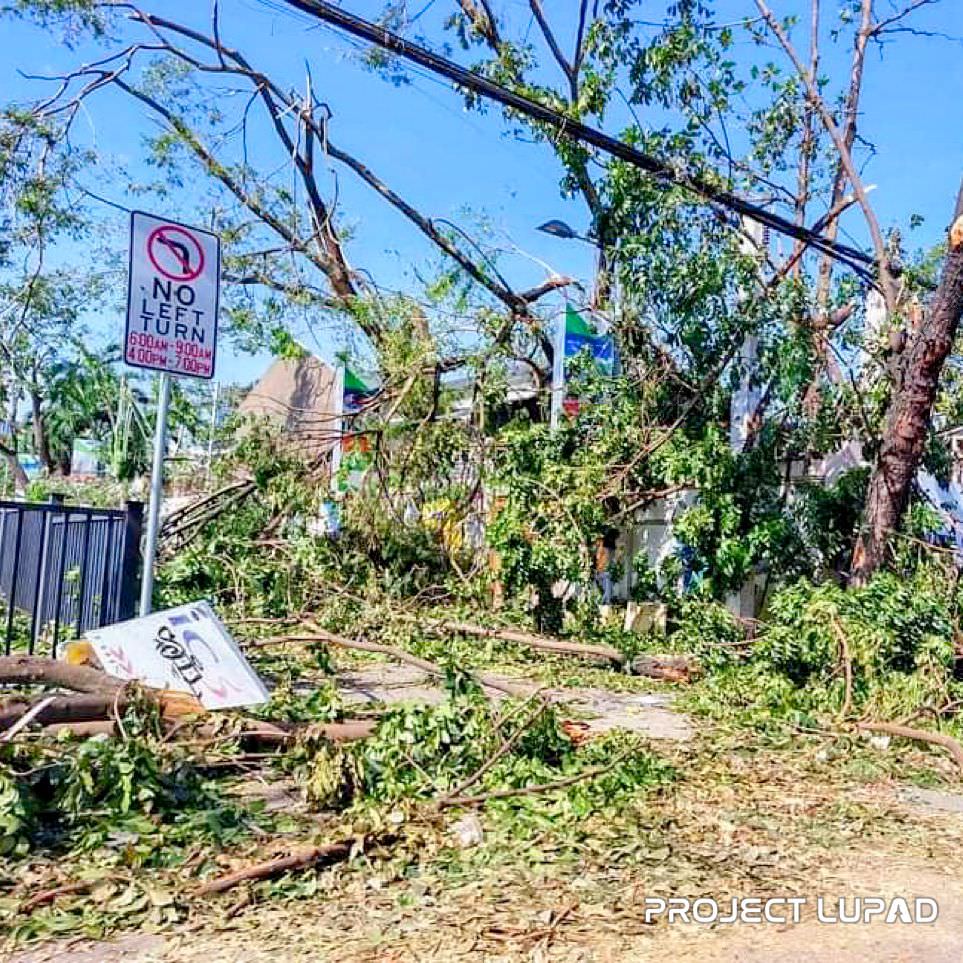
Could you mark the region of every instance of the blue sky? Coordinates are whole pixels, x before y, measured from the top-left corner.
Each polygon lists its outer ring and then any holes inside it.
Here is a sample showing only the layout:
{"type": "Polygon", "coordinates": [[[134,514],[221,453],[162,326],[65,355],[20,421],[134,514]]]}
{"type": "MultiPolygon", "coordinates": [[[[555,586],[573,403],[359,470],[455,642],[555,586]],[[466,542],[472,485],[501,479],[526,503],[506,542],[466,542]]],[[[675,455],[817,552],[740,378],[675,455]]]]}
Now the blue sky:
{"type": "MultiPolygon", "coordinates": [[[[262,0],[221,0],[223,38],[289,87],[302,88],[305,59],[310,61],[315,91],[333,110],[332,138],[360,158],[424,213],[456,222],[471,231],[478,216],[487,216],[495,243],[522,249],[504,260],[506,275],[520,287],[541,281],[547,268],[588,279],[594,255],[588,246],[540,235],[535,226],[551,217],[562,217],[580,231],[588,226],[582,204],[561,199],[558,187],[561,170],[548,147],[514,141],[495,110],[483,114],[465,112],[460,98],[442,82],[418,74],[410,84],[396,87],[357,64],[356,51],[343,37],[276,3],[262,0]]],[[[873,50],[868,67],[861,130],[877,149],[865,168],[865,181],[877,185],[873,197],[883,226],[906,224],[912,212],[924,216],[924,225],[907,239],[910,247],[937,242],[949,218],[963,168],[963,46],[960,42],[900,35],[881,54],[873,50]]],[[[343,223],[353,228],[348,250],[352,265],[367,270],[389,287],[409,287],[413,270],[425,269],[434,256],[428,242],[347,171],[337,177],[343,223]]],[[[55,73],[104,54],[87,44],[67,51],[55,36],[26,23],[4,21],[0,31],[0,91],[4,100],[31,100],[50,86],[21,78],[17,71],[55,73]]],[[[140,172],[141,136],[157,128],[142,108],[117,94],[106,94],[91,102],[81,126],[96,144],[140,172]]],[[[948,0],[922,11],[913,22],[918,28],[963,36],[963,3],[948,0]]],[[[226,381],[249,381],[263,368],[267,357],[222,352],[217,377],[226,381]]],[[[170,0],[161,6],[165,15],[207,28],[209,4],[170,0]]],[[[494,8],[518,29],[531,29],[528,5],[520,0],[494,0],[494,8]]],[[[126,234],[126,215],[104,208],[105,230],[122,248],[126,234]]],[[[747,0],[724,0],[718,4],[720,20],[741,18],[755,6],[747,0]]],[[[829,73],[845,67],[848,49],[833,51],[827,39],[824,67],[829,73]]],[[[338,334],[322,329],[314,348],[329,357],[340,345],[338,334]]],[[[350,0],[344,6],[363,16],[374,16],[380,5],[372,0],[350,0]]],[[[802,12],[809,2],[771,0],[777,13],[802,12]]],[[[426,23],[438,23],[449,0],[437,0],[427,8],[426,23]]],[[[105,337],[122,326],[120,317],[97,321],[105,337]]],[[[124,201],[119,186],[106,181],[97,188],[113,198],[124,201]]],[[[854,237],[863,240],[858,218],[849,218],[854,237]]],[[[881,16],[889,10],[889,0],[876,0],[881,16]]],[[[457,50],[455,56],[466,64],[471,57],[457,50]]]]}

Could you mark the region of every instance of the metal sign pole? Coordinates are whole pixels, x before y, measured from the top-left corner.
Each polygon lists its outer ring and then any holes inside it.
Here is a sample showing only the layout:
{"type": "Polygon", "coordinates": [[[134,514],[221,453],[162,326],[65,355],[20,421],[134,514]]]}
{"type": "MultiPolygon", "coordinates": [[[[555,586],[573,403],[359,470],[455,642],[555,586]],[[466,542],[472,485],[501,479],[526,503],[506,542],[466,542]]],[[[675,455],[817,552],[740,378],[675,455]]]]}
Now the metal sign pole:
{"type": "Polygon", "coordinates": [[[558,428],[563,408],[565,385],[565,316],[563,313],[556,327],[551,387],[550,412],[550,428],[553,432],[558,428]]]}
{"type": "Polygon", "coordinates": [[[206,472],[206,482],[209,486],[211,477],[215,436],[217,428],[219,405],[219,382],[214,380],[213,387],[213,396],[211,416],[211,424],[208,443],[207,463],[206,472]]]}
{"type": "Polygon", "coordinates": [[[163,480],[164,458],[166,446],[168,413],[171,393],[171,379],[168,373],[162,372],[159,377],[159,395],[153,456],[150,499],[144,556],[139,615],[143,617],[151,613],[155,560],[159,530],[160,508],[163,496],[163,480]]]}

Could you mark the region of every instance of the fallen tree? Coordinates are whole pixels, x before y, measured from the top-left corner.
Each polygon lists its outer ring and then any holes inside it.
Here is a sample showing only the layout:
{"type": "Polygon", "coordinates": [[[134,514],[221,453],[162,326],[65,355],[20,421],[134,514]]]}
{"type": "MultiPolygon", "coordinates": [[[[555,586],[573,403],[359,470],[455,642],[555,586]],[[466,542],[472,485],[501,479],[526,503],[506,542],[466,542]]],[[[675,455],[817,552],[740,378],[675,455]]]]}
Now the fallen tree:
{"type": "Polygon", "coordinates": [[[7,730],[16,724],[26,715],[37,710],[31,720],[42,725],[84,722],[110,718],[114,711],[124,713],[131,701],[120,689],[116,695],[86,694],[54,697],[31,701],[19,699],[13,699],[0,705],[0,730],[7,730]]]}
{"type": "MultiPolygon", "coordinates": [[[[47,696],[31,699],[16,697],[0,704],[0,731],[14,733],[26,722],[39,724],[45,732],[52,734],[71,732],[78,736],[115,732],[116,722],[135,700],[135,693],[157,704],[170,733],[187,726],[194,716],[199,720],[210,713],[192,694],[131,685],[90,666],[69,664],[51,659],[19,657],[0,658],[0,681],[36,684],[73,689],[75,694],[47,696]]],[[[304,735],[319,736],[333,742],[346,742],[368,737],[376,726],[373,720],[350,720],[296,727],[285,727],[258,720],[243,720],[238,734],[244,741],[277,746],[289,744],[304,735]]],[[[206,723],[192,729],[196,737],[210,738],[222,735],[214,724],[206,723]]]]}
{"type": "Polygon", "coordinates": [[[626,661],[626,655],[614,647],[603,645],[589,645],[561,640],[509,628],[493,628],[466,622],[447,620],[421,622],[422,627],[427,630],[498,639],[513,642],[540,650],[583,657],[599,661],[624,665],[626,661]]]}
{"type": "MultiPolygon", "coordinates": [[[[372,734],[377,724],[375,720],[348,719],[340,722],[330,723],[318,723],[288,728],[256,720],[246,721],[236,733],[219,728],[212,724],[205,724],[182,730],[185,736],[189,735],[193,741],[210,742],[229,739],[236,736],[244,748],[262,747],[267,748],[278,748],[292,745],[299,739],[307,737],[322,738],[333,743],[346,743],[364,739],[372,734]]],[[[108,718],[100,718],[81,721],[52,723],[44,726],[41,733],[54,736],[69,734],[82,738],[101,734],[112,735],[120,734],[116,720],[108,718]]],[[[176,729],[168,726],[166,738],[172,738],[176,729]]]]}

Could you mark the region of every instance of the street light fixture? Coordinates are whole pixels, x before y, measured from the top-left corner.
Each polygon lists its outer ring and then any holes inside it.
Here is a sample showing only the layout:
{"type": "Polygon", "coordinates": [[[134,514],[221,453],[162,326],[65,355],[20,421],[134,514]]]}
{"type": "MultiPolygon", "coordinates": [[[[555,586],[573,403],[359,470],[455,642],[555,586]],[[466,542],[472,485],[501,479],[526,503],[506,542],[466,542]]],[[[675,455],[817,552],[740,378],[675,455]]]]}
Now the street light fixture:
{"type": "Polygon", "coordinates": [[[556,237],[567,240],[577,239],[590,243],[594,243],[591,238],[578,234],[573,228],[563,221],[556,219],[552,219],[542,224],[537,227],[538,230],[556,237]]]}

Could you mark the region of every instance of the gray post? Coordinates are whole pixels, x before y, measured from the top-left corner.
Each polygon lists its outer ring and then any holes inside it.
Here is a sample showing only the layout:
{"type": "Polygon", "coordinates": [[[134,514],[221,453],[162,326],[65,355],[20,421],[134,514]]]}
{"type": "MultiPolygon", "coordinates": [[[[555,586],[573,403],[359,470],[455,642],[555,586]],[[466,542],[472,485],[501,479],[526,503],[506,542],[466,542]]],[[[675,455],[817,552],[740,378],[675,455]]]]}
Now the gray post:
{"type": "Polygon", "coordinates": [[[214,447],[218,418],[219,394],[219,381],[213,382],[213,396],[211,416],[211,423],[208,442],[207,462],[206,471],[206,484],[210,484],[212,469],[214,447]]]}
{"type": "Polygon", "coordinates": [[[151,613],[155,560],[159,530],[161,504],[163,496],[163,473],[166,444],[168,412],[170,400],[171,386],[170,375],[163,371],[159,377],[159,396],[154,444],[149,507],[139,613],[142,618],[151,613]]]}
{"type": "Polygon", "coordinates": [[[550,411],[550,429],[554,431],[558,428],[562,414],[565,390],[565,315],[563,314],[556,325],[551,386],[550,411]]]}

